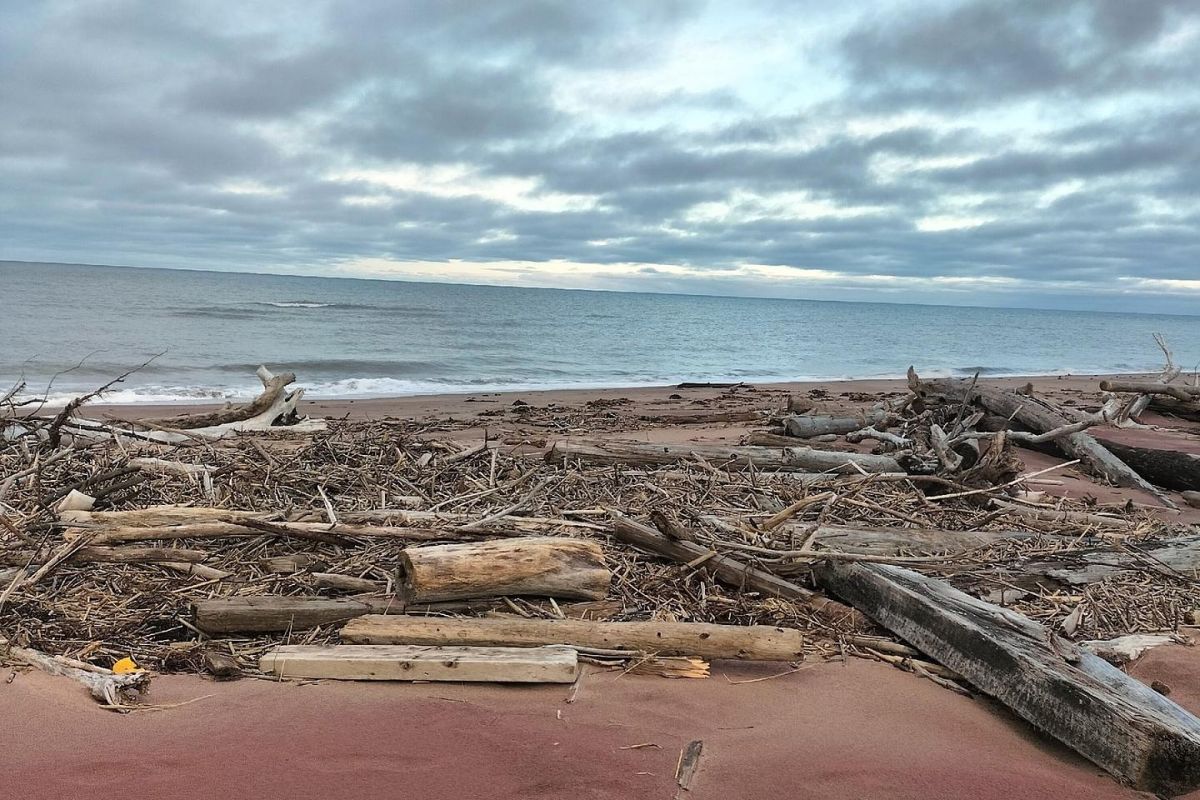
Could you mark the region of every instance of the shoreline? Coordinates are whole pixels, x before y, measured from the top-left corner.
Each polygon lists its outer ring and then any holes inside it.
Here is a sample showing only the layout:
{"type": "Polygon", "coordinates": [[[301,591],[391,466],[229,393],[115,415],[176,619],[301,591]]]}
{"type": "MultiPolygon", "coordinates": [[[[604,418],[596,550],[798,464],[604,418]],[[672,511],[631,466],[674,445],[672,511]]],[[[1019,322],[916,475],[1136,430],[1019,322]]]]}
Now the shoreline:
{"type": "MultiPolygon", "coordinates": [[[[342,416],[350,411],[353,418],[369,418],[375,415],[394,416],[404,413],[427,414],[439,409],[461,413],[469,409],[466,404],[495,403],[519,400],[534,404],[569,404],[598,400],[629,399],[635,402],[669,399],[671,394],[679,394],[681,400],[705,401],[732,390],[747,394],[802,393],[818,390],[834,394],[852,393],[879,394],[907,391],[905,377],[890,378],[858,378],[755,383],[744,382],[728,387],[680,388],[678,384],[656,385],[556,388],[545,389],[460,392],[351,397],[305,397],[300,407],[311,416],[342,416]]],[[[1155,378],[1158,373],[1074,373],[1066,374],[1000,376],[981,375],[980,380],[998,386],[1015,387],[1029,383],[1044,387],[1051,386],[1078,392],[1099,392],[1099,380],[1114,378],[1134,380],[1155,378]]],[[[197,412],[221,407],[234,400],[181,401],[175,402],[116,403],[92,402],[86,407],[127,418],[162,416],[197,412]]],[[[294,386],[306,388],[301,375],[294,386]]]]}

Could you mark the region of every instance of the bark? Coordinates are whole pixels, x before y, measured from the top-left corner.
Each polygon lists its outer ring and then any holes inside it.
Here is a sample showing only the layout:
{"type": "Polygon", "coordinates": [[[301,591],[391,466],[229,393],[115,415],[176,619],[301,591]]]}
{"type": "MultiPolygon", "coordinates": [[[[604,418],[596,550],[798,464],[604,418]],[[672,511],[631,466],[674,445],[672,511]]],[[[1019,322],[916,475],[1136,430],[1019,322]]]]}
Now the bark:
{"type": "Polygon", "coordinates": [[[701,565],[720,582],[743,591],[752,591],[797,602],[810,607],[828,623],[840,627],[855,629],[870,627],[865,619],[854,609],[806,588],[729,556],[716,554],[709,548],[691,541],[674,540],[634,520],[619,516],[614,518],[614,537],[621,541],[680,563],[689,564],[710,555],[701,565]]]}
{"type": "Polygon", "coordinates": [[[351,621],[341,631],[343,641],[359,644],[399,644],[524,647],[560,644],[583,648],[615,649],[706,658],[781,661],[803,661],[804,638],[799,630],[765,626],[740,626],[685,622],[600,622],[573,620],[482,618],[447,619],[383,616],[365,616],[351,621]]]}
{"type": "Polygon", "coordinates": [[[969,596],[936,579],[889,565],[839,564],[827,562],[817,570],[821,583],[907,642],[965,678],[979,690],[994,697],[1041,730],[1052,735],[1115,776],[1143,790],[1172,796],[1200,787],[1200,719],[1094,655],[1019,614],[969,596]]]}
{"type": "MultiPolygon", "coordinates": [[[[990,412],[1018,422],[1036,433],[1044,433],[1072,423],[1060,411],[1034,398],[1014,392],[978,385],[972,386],[970,382],[954,379],[941,379],[921,382],[917,391],[924,397],[943,396],[957,402],[977,402],[990,412]]],[[[1069,457],[1079,459],[1087,471],[1118,486],[1142,489],[1159,498],[1164,505],[1175,507],[1156,488],[1086,432],[1076,432],[1058,439],[1057,444],[1069,457]]]]}
{"type": "Polygon", "coordinates": [[[548,463],[576,461],[601,464],[625,464],[637,466],[669,465],[698,456],[717,466],[733,465],[740,467],[751,465],[759,469],[790,471],[834,471],[847,474],[860,474],[854,465],[867,472],[904,472],[896,460],[887,456],[826,451],[804,447],[778,448],[713,445],[677,445],[606,442],[594,444],[561,441],[555,443],[544,457],[548,463]]]}
{"type": "Polygon", "coordinates": [[[599,544],[591,540],[542,537],[527,537],[463,544],[454,544],[406,549],[400,556],[404,600],[409,604],[437,602],[512,595],[523,595],[588,600],[603,599],[608,592],[611,576],[599,544]]]}
{"type": "Polygon", "coordinates": [[[1200,490],[1200,455],[1171,450],[1132,446],[1100,439],[1100,443],[1154,484],[1169,489],[1184,491],[1200,490]]]}
{"type": "Polygon", "coordinates": [[[436,647],[407,645],[346,645],[336,646],[293,645],[277,647],[260,658],[260,670],[283,677],[323,679],[527,683],[572,683],[579,676],[578,652],[568,647],[436,647]]]}

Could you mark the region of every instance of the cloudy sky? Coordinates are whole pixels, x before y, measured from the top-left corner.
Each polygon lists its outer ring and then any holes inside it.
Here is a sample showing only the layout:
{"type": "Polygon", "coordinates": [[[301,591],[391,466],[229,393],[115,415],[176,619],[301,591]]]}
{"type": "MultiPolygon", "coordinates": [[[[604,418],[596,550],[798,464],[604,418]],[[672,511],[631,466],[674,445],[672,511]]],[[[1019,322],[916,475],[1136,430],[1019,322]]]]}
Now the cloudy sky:
{"type": "Polygon", "coordinates": [[[96,263],[672,292],[1200,312],[1200,3],[1190,0],[936,0],[681,2],[398,0],[327,2],[0,2],[0,259],[96,263]]]}

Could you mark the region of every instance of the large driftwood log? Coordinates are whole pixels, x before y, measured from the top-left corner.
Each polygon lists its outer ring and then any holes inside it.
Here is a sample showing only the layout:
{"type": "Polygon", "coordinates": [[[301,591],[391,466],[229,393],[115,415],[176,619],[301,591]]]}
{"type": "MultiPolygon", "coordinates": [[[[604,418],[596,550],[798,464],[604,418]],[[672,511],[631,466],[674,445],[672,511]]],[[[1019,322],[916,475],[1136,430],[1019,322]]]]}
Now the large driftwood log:
{"type": "Polygon", "coordinates": [[[858,629],[866,627],[866,621],[856,610],[797,584],[726,555],[721,555],[698,543],[670,538],[643,524],[622,516],[614,516],[614,537],[623,542],[681,563],[690,564],[704,558],[703,567],[722,583],[746,591],[753,591],[802,603],[810,607],[829,623],[839,627],[858,629]]]}
{"type": "MultiPolygon", "coordinates": [[[[942,396],[957,402],[978,403],[991,413],[1015,420],[1036,433],[1045,433],[1072,423],[1056,409],[1034,398],[1009,391],[975,384],[960,379],[937,379],[919,382],[916,390],[921,397],[942,396]]],[[[1089,472],[1118,486],[1142,489],[1157,497],[1166,505],[1174,507],[1157,489],[1086,432],[1075,432],[1056,440],[1059,447],[1071,458],[1079,459],[1089,472]]]]}
{"type": "Polygon", "coordinates": [[[1200,787],[1200,721],[1184,709],[1099,658],[1019,614],[966,595],[943,582],[895,566],[825,563],[816,571],[822,584],[872,617],[901,638],[959,674],[977,688],[1001,701],[1036,727],[1052,735],[1114,775],[1142,789],[1173,796],[1200,787]]]}
{"type": "Polygon", "coordinates": [[[600,545],[592,540],[545,537],[525,537],[472,543],[441,545],[406,549],[401,555],[401,572],[404,598],[407,603],[425,603],[511,595],[522,595],[589,600],[601,599],[606,596],[611,579],[600,545]]]}
{"type": "Polygon", "coordinates": [[[573,648],[558,646],[509,648],[451,647],[400,645],[347,645],[333,646],[294,645],[276,647],[260,658],[260,670],[283,677],[349,680],[378,680],[523,683],[571,683],[578,677],[578,653],[573,648]]]}
{"type": "Polygon", "coordinates": [[[888,456],[818,450],[806,447],[784,448],[749,447],[745,446],[644,444],[616,442],[588,443],[559,441],[555,443],[545,455],[548,463],[575,461],[603,464],[624,464],[640,466],[669,465],[698,456],[716,465],[732,464],[740,467],[752,465],[759,469],[791,471],[833,471],[850,474],[859,474],[857,467],[866,472],[905,472],[896,460],[888,456]]]}
{"type": "Polygon", "coordinates": [[[1200,456],[1175,450],[1168,450],[1133,446],[1098,438],[1099,442],[1149,481],[1163,488],[1185,491],[1200,490],[1200,456]]]}
{"type": "Polygon", "coordinates": [[[789,415],[782,418],[782,423],[786,434],[791,437],[806,438],[830,434],[847,434],[886,420],[888,415],[884,410],[874,410],[853,416],[817,415],[789,415]]]}
{"type": "Polygon", "coordinates": [[[1101,380],[1100,389],[1107,392],[1157,395],[1168,396],[1183,402],[1200,401],[1200,386],[1191,386],[1184,384],[1171,384],[1154,381],[1138,381],[1119,379],[1115,380],[1101,380]]]}
{"type": "Polygon", "coordinates": [[[631,650],[662,655],[696,656],[701,658],[782,661],[803,661],[803,636],[799,630],[766,626],[740,626],[685,622],[600,622],[573,620],[478,618],[445,619],[370,615],[353,620],[341,630],[342,641],[359,644],[401,644],[524,647],[558,644],[586,648],[631,650]]]}
{"type": "Polygon", "coordinates": [[[169,428],[179,430],[189,430],[214,427],[248,420],[258,416],[271,409],[286,392],[286,387],[297,380],[295,374],[291,372],[273,374],[264,367],[259,366],[257,374],[263,385],[263,390],[258,396],[248,403],[206,413],[159,418],[138,419],[134,424],[146,427],[152,426],[169,428]]]}
{"type": "Polygon", "coordinates": [[[1161,414],[1173,416],[1182,419],[1196,422],[1200,422],[1200,400],[1195,399],[1190,402],[1182,402],[1176,399],[1162,396],[1153,396],[1149,405],[1150,409],[1161,414]]]}

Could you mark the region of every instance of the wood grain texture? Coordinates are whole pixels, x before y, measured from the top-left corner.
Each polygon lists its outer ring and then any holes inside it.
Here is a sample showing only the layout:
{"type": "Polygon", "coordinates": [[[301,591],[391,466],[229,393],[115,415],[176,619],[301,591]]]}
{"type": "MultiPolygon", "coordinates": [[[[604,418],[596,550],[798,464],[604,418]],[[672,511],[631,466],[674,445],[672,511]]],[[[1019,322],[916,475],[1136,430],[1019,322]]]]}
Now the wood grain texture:
{"type": "Polygon", "coordinates": [[[655,622],[603,622],[575,620],[488,618],[431,618],[368,615],[350,621],[341,631],[342,641],[361,644],[400,644],[516,647],[561,644],[587,648],[632,650],[663,655],[697,656],[703,658],[784,661],[803,661],[804,638],[799,630],[765,626],[737,626],[702,623],[655,622]]]}
{"type": "Polygon", "coordinates": [[[1168,795],[1180,794],[1200,786],[1200,719],[1104,661],[1020,614],[971,597],[940,581],[895,566],[825,562],[817,568],[818,578],[831,592],[861,609],[889,630],[998,700],[1044,732],[1054,736],[1112,774],[1138,788],[1168,795]]]}
{"type": "Polygon", "coordinates": [[[278,647],[262,656],[259,664],[262,671],[283,677],[352,680],[377,680],[523,683],[572,683],[578,675],[579,667],[576,651],[569,647],[555,646],[522,648],[502,647],[455,647],[400,645],[356,645],[322,646],[291,645],[278,647]]]}
{"type": "Polygon", "coordinates": [[[556,537],[522,537],[472,543],[441,545],[405,549],[401,556],[402,590],[406,603],[429,603],[486,597],[523,595],[597,601],[607,595],[611,578],[599,543],[591,540],[556,537]]]}

